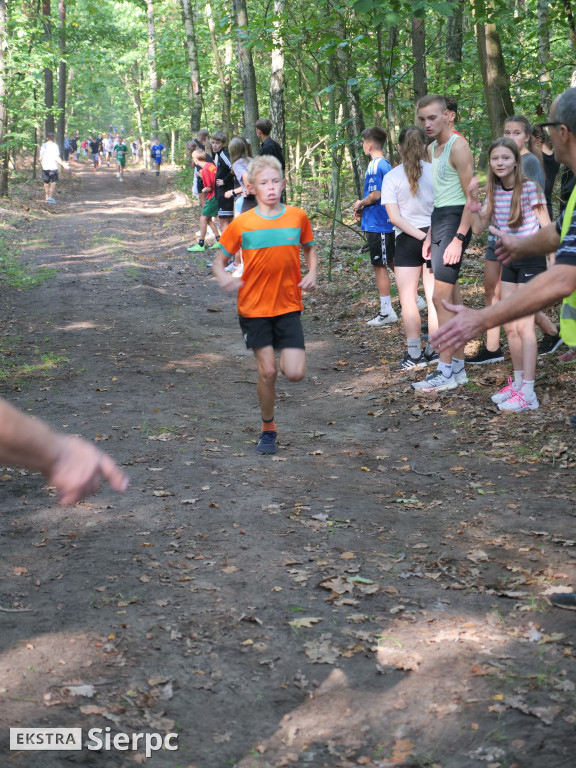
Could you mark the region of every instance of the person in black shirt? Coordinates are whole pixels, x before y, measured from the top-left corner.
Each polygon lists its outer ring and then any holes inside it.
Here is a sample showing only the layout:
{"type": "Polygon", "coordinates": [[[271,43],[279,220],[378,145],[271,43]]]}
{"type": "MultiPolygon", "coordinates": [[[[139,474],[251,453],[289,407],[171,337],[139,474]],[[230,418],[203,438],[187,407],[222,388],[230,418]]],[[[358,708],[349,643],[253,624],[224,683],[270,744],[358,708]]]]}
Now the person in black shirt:
{"type": "Polygon", "coordinates": [[[259,119],[255,124],[256,132],[262,144],[260,152],[260,155],[271,155],[277,158],[281,163],[283,174],[285,170],[285,163],[283,151],[280,145],[270,137],[273,125],[269,119],[259,119]]]}

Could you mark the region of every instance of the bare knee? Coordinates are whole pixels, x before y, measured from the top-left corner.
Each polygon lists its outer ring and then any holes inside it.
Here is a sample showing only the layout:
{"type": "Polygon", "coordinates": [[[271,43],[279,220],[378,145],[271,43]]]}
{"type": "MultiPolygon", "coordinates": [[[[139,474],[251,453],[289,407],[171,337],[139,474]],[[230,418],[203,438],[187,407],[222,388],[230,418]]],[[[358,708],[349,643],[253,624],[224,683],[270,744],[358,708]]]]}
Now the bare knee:
{"type": "Polygon", "coordinates": [[[259,379],[264,383],[268,385],[274,385],[276,381],[278,373],[276,366],[260,365],[258,371],[259,379]]]}

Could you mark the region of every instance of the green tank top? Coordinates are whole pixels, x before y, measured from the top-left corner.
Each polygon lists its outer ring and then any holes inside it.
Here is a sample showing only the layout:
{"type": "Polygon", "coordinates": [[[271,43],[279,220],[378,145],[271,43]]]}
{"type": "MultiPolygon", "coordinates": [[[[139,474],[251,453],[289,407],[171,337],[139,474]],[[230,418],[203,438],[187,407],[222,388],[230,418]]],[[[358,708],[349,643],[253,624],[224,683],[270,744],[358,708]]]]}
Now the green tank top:
{"type": "Polygon", "coordinates": [[[465,205],[466,201],[466,197],[463,191],[458,173],[449,162],[450,154],[454,141],[461,138],[457,134],[453,134],[445,145],[441,154],[438,158],[434,157],[437,144],[435,140],[432,145],[432,169],[434,200],[434,208],[440,208],[450,206],[456,206],[465,205]]]}

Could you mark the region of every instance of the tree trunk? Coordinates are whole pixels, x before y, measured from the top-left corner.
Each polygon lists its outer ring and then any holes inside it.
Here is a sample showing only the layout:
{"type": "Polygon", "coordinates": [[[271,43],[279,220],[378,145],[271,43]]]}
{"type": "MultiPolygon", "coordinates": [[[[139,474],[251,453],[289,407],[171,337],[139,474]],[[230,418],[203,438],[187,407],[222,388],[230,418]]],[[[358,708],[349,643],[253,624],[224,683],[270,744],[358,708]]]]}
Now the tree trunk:
{"type": "Polygon", "coordinates": [[[571,43],[572,45],[573,51],[576,55],[576,25],[571,5],[571,0],[563,0],[564,9],[568,23],[571,43]]]}
{"type": "Polygon", "coordinates": [[[412,31],[411,36],[413,60],[413,80],[414,99],[417,104],[419,99],[427,94],[426,54],[425,22],[423,18],[417,18],[413,17],[411,21],[412,31]]]}
{"type": "MultiPolygon", "coordinates": [[[[54,79],[53,70],[49,67],[44,67],[44,92],[45,114],[45,133],[55,133],[55,125],[53,112],[54,102],[54,79]]],[[[51,5],[50,0],[42,0],[42,12],[44,28],[43,39],[49,49],[52,36],[51,13],[51,5]]]]}
{"type": "Polygon", "coordinates": [[[7,122],[8,116],[6,106],[6,97],[7,93],[6,84],[6,80],[7,64],[6,60],[8,25],[8,14],[6,0],[0,0],[0,197],[5,197],[8,193],[8,169],[4,162],[7,152],[6,140],[7,130],[7,122]]]}
{"type": "Polygon", "coordinates": [[[454,7],[453,14],[447,17],[446,36],[446,61],[452,64],[460,64],[462,61],[463,37],[463,0],[451,0],[454,7]]]}
{"type": "Polygon", "coordinates": [[[203,103],[199,64],[194,22],[194,12],[189,0],[181,0],[186,38],[187,54],[191,78],[191,100],[190,123],[192,136],[196,136],[201,127],[201,119],[203,103]]]}
{"type": "MultiPolygon", "coordinates": [[[[338,63],[339,75],[342,81],[341,94],[341,101],[344,111],[344,116],[348,141],[348,148],[352,164],[354,183],[357,196],[361,197],[365,173],[367,165],[361,146],[360,136],[365,126],[361,106],[360,94],[357,86],[354,82],[356,73],[356,69],[351,57],[349,47],[338,46],[336,50],[338,63]]],[[[346,28],[340,19],[335,26],[336,34],[343,42],[346,38],[346,28]]]]}
{"type": "Polygon", "coordinates": [[[272,37],[274,46],[271,57],[270,97],[269,101],[270,111],[270,118],[273,124],[272,133],[272,138],[280,144],[285,155],[286,132],[285,123],[285,69],[284,42],[281,29],[283,16],[285,11],[285,0],[274,0],[274,11],[276,19],[273,25],[273,32],[272,37]]]}
{"type": "Polygon", "coordinates": [[[58,96],[57,141],[60,151],[61,158],[64,156],[64,137],[66,129],[66,101],[67,79],[67,67],[65,59],[66,53],[66,4],[65,0],[59,0],[59,23],[58,34],[60,57],[58,73],[58,96]]]}
{"type": "Polygon", "coordinates": [[[476,30],[477,46],[484,87],[485,98],[493,137],[496,138],[502,134],[503,126],[505,119],[513,114],[514,110],[509,89],[509,79],[507,74],[498,31],[495,23],[482,20],[485,15],[485,9],[479,0],[477,0],[476,7],[477,15],[481,20],[476,23],[476,30]]]}
{"type": "Polygon", "coordinates": [[[156,36],[155,31],[154,8],[153,0],[146,0],[148,24],[148,62],[151,97],[150,122],[150,126],[152,134],[157,134],[159,128],[157,112],[157,95],[159,86],[156,63],[156,36]]]}
{"type": "Polygon", "coordinates": [[[552,101],[551,90],[551,81],[549,67],[551,58],[550,45],[549,14],[549,4],[548,0],[538,0],[538,47],[539,69],[539,85],[540,115],[547,115],[552,101]]]}
{"type": "Polygon", "coordinates": [[[242,85],[244,108],[245,131],[252,147],[253,155],[258,154],[259,140],[256,133],[255,124],[259,117],[255,73],[251,49],[246,45],[245,38],[248,31],[248,20],[245,0],[233,0],[233,5],[237,29],[237,51],[242,85]]]}
{"type": "Polygon", "coordinates": [[[223,64],[219,49],[215,30],[215,26],[210,2],[206,2],[205,11],[209,29],[212,49],[217,72],[221,88],[222,104],[222,128],[229,140],[232,136],[231,109],[231,78],[228,66],[223,64]]]}

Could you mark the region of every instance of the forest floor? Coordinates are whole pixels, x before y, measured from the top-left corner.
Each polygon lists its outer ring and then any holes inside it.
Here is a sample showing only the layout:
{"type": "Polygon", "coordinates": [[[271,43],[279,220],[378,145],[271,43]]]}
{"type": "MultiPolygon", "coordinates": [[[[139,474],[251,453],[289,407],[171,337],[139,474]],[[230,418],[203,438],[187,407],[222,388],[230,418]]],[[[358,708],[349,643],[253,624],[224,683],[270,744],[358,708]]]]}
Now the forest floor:
{"type": "MultiPolygon", "coordinates": [[[[350,229],[340,229],[331,283],[323,264],[319,291],[304,300],[309,374],[301,384],[278,381],[279,450],[275,457],[256,454],[259,420],[252,355],[244,350],[232,298],[220,292],[203,256],[190,259],[185,247],[194,241],[198,211],[173,187],[173,176],[129,168],[123,185],[108,167],[93,173],[84,163],[60,183],[57,206],[45,207],[39,184],[24,186],[2,206],[1,257],[12,266],[12,287],[3,285],[0,327],[0,391],[9,401],[65,432],[80,434],[112,454],[128,473],[131,485],[122,497],[106,489],[72,508],[63,508],[41,478],[7,466],[0,472],[0,748],[2,768],[127,768],[145,764],[155,768],[407,767],[464,768],[573,768],[576,763],[576,614],[550,607],[545,594],[576,585],[575,434],[566,417],[575,411],[576,367],[540,357],[536,382],[542,408],[529,414],[504,416],[488,400],[510,373],[510,362],[469,371],[470,383],[452,393],[423,399],[409,387],[414,375],[393,373],[403,349],[401,325],[379,331],[364,325],[377,310],[371,267],[359,253],[360,238],[350,229]],[[141,743],[136,751],[9,752],[9,726],[74,727],[129,733],[177,732],[179,751],[155,751],[148,760],[141,743]]],[[[463,275],[467,301],[481,303],[481,259],[471,252],[463,275]]],[[[314,219],[321,255],[329,235],[324,220],[314,219]]]]}

